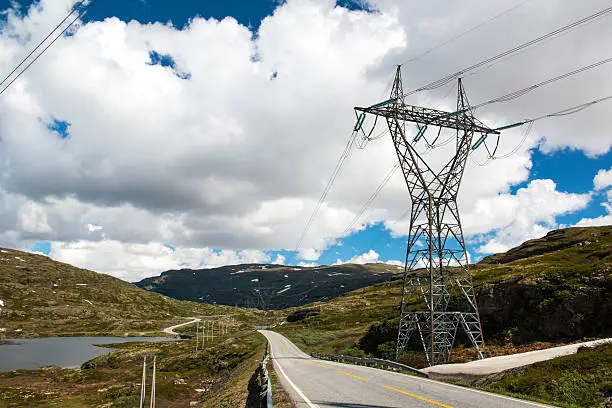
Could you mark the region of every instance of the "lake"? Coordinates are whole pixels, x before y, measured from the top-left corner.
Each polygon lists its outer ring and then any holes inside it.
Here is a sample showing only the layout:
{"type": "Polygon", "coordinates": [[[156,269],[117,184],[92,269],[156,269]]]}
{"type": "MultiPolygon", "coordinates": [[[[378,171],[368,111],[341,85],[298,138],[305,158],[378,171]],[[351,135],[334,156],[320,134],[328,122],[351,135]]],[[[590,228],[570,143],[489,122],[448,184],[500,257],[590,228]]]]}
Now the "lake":
{"type": "Polygon", "coordinates": [[[85,362],[98,356],[109,353],[113,349],[102,347],[97,347],[93,344],[104,344],[148,341],[146,342],[175,341],[175,339],[163,337],[159,338],[155,337],[55,337],[49,338],[15,339],[10,341],[18,344],[10,344],[0,345],[0,371],[10,371],[20,369],[37,369],[43,366],[55,365],[67,368],[74,368],[79,367],[85,362]]]}

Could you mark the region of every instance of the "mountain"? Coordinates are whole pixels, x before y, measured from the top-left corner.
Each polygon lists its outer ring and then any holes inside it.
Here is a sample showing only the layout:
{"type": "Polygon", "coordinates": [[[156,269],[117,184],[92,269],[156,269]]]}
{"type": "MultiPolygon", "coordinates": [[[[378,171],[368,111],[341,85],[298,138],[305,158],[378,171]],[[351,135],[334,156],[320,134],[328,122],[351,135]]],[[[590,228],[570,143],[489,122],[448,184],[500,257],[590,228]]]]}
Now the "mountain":
{"type": "Polygon", "coordinates": [[[280,309],[317,301],[324,301],[363,287],[386,281],[397,275],[404,268],[385,264],[374,264],[360,265],[348,264],[335,266],[303,267],[276,265],[245,264],[208,269],[193,270],[189,269],[167,271],[156,277],[148,278],[136,283],[138,287],[178,299],[220,304],[275,309],[280,309]]]}
{"type": "Polygon", "coordinates": [[[13,337],[61,334],[98,333],[118,333],[150,331],[159,331],[161,326],[171,321],[176,322],[179,317],[207,314],[224,313],[224,308],[199,303],[180,301],[137,288],[132,284],[113,277],[54,261],[45,256],[28,253],[10,249],[0,249],[0,334],[13,337]]]}
{"type": "MultiPolygon", "coordinates": [[[[492,355],[544,347],[548,344],[569,342],[585,338],[612,337],[612,226],[571,228],[554,231],[539,239],[529,241],[503,254],[492,255],[471,267],[478,305],[488,352],[492,355]]],[[[402,288],[402,279],[395,280],[360,289],[326,302],[316,302],[303,307],[287,310],[291,315],[287,322],[275,329],[286,335],[305,351],[364,354],[393,358],[402,288]]],[[[459,360],[471,357],[463,352],[454,354],[459,360]]],[[[458,338],[458,343],[469,346],[463,339],[458,338]]],[[[409,299],[408,307],[415,302],[409,299]]]]}

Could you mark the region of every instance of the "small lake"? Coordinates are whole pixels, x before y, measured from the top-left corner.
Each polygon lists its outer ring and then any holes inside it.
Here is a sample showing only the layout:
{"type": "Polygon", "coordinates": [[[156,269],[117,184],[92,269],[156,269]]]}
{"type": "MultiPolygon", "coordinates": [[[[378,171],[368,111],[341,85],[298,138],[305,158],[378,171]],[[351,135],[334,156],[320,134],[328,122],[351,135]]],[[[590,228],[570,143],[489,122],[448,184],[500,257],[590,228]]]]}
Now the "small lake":
{"type": "Polygon", "coordinates": [[[104,344],[147,341],[148,342],[177,341],[173,338],[159,337],[55,337],[47,338],[14,339],[15,344],[8,344],[0,345],[0,371],[10,371],[20,369],[37,369],[43,366],[56,365],[65,368],[78,368],[85,362],[98,356],[110,353],[114,349],[94,346],[94,344],[104,344]]]}

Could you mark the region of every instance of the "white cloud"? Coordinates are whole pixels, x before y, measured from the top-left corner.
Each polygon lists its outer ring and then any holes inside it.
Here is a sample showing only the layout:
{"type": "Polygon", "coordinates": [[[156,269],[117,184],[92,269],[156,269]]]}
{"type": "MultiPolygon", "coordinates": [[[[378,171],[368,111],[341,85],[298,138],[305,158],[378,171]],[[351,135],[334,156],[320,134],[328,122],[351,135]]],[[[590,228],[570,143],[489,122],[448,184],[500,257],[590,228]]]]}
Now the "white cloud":
{"type": "Polygon", "coordinates": [[[145,277],[156,275],[165,270],[172,269],[190,268],[195,269],[216,267],[226,265],[248,263],[265,263],[270,261],[270,257],[263,251],[255,250],[245,250],[237,251],[227,250],[217,251],[207,248],[177,248],[173,250],[163,245],[155,243],[143,244],[128,244],[109,240],[96,242],[82,241],[71,243],[53,243],[51,248],[50,257],[59,261],[109,274],[122,279],[133,281],[139,280],[145,277]]]}
{"type": "Polygon", "coordinates": [[[271,263],[279,265],[284,265],[286,261],[286,257],[285,256],[281,254],[277,254],[277,255],[273,262],[271,263]]]}
{"type": "MultiPolygon", "coordinates": [[[[123,22],[116,18],[84,24],[74,34],[57,42],[0,100],[0,240],[15,247],[26,247],[33,241],[53,241],[55,256],[95,270],[112,272],[127,279],[183,265],[267,261],[266,249],[293,249],[346,142],[355,119],[351,107],[381,100],[395,64],[514,4],[510,0],[484,3],[467,0],[440,7],[424,2],[371,1],[380,13],[349,11],[328,0],[289,0],[263,21],[256,35],[230,17],[222,20],[195,18],[182,29],[158,23],[123,22]],[[179,71],[191,74],[191,80],[180,80],[170,68],[147,65],[151,49],[173,57],[179,71]],[[54,118],[70,122],[70,138],[64,141],[46,127],[54,118]],[[175,256],[165,252],[163,243],[177,247],[175,256]],[[103,232],[90,230],[103,225],[103,232]]],[[[609,122],[601,104],[574,116],[539,122],[515,155],[482,168],[469,161],[459,199],[467,235],[495,233],[490,245],[496,249],[554,226],[554,216],[580,208],[583,198],[530,184],[529,194],[508,195],[511,186],[529,179],[531,149],[540,144],[545,151],[569,146],[595,156],[610,149],[609,122]],[[525,213],[532,204],[535,215],[525,213]]],[[[405,89],[411,89],[607,6],[604,0],[595,0],[586,6],[569,0],[561,3],[531,2],[469,36],[405,66],[405,89]]],[[[470,100],[476,103],[600,59],[601,39],[612,34],[604,19],[464,78],[470,100]]],[[[397,159],[387,136],[351,154],[303,242],[304,261],[318,260],[321,250],[347,235],[345,228],[397,159]]],[[[493,105],[476,112],[487,124],[504,124],[611,93],[610,67],[603,66],[560,86],[542,89],[512,103],[493,105]]],[[[23,16],[12,13],[0,31],[0,65],[10,67],[67,12],[71,0],[46,0],[23,16]]],[[[389,224],[410,206],[403,175],[397,173],[351,233],[376,220],[389,224]]],[[[410,103],[453,109],[451,86],[409,98],[410,103]]],[[[523,137],[520,128],[503,133],[500,153],[511,151],[523,137]]],[[[442,165],[450,144],[425,156],[435,166],[442,165]]],[[[391,225],[393,234],[406,234],[407,222],[391,225]]],[[[475,153],[475,162],[484,161],[483,152],[475,153]]]]}
{"type": "Polygon", "coordinates": [[[86,226],[87,230],[91,233],[102,230],[104,228],[101,226],[97,225],[89,223],[90,224],[86,224],[86,226]]]}
{"type": "Polygon", "coordinates": [[[593,183],[596,190],[601,190],[606,188],[612,186],[612,167],[608,170],[604,169],[599,170],[594,178],[593,183]]]}
{"type": "Polygon", "coordinates": [[[590,194],[575,194],[556,191],[556,184],[551,180],[532,180],[527,187],[519,189],[515,194],[501,194],[493,198],[481,199],[477,202],[473,210],[464,215],[463,220],[464,230],[467,236],[473,236],[479,234],[486,234],[490,231],[495,231],[486,244],[477,249],[480,253],[502,252],[526,240],[540,236],[557,227],[556,217],[583,209],[587,206],[591,198],[590,194]]]}
{"type": "Polygon", "coordinates": [[[606,214],[595,218],[583,218],[574,226],[580,227],[597,226],[612,225],[612,188],[606,192],[607,202],[603,202],[601,205],[605,208],[606,214]]]}
{"type": "Polygon", "coordinates": [[[380,255],[374,250],[370,249],[369,251],[353,257],[348,260],[349,261],[343,262],[340,260],[337,261],[336,264],[344,264],[349,263],[358,264],[375,263],[379,262],[380,255]]]}
{"type": "Polygon", "coordinates": [[[18,216],[19,220],[19,226],[21,230],[27,233],[46,233],[51,232],[51,228],[48,223],[47,216],[43,207],[35,202],[28,202],[19,208],[19,212],[18,216]]]}
{"type": "Polygon", "coordinates": [[[306,248],[304,249],[300,249],[296,257],[301,260],[308,261],[317,261],[320,257],[322,252],[312,248],[306,248]]]}

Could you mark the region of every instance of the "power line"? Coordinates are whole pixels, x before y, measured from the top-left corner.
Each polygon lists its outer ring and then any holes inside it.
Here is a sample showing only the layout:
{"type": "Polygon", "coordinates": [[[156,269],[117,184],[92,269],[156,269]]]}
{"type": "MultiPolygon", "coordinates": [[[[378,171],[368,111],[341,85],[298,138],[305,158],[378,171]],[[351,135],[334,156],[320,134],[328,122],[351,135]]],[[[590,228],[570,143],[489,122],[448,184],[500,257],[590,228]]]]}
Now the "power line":
{"type": "Polygon", "coordinates": [[[509,101],[520,97],[538,88],[555,82],[600,66],[612,62],[612,57],[611,57],[566,73],[530,86],[507,94],[476,105],[472,106],[470,110],[474,110],[490,104],[509,101]]]}
{"type": "Polygon", "coordinates": [[[398,163],[391,168],[384,178],[375,191],[368,199],[364,204],[344,231],[344,233],[349,232],[358,221],[386,185],[401,165],[398,163]]]}
{"type": "Polygon", "coordinates": [[[453,112],[444,116],[460,115],[469,110],[471,112],[488,105],[496,103],[507,102],[519,98],[532,91],[541,87],[589,70],[603,65],[612,62],[612,57],[605,59],[560,75],[535,84],[519,90],[514,91],[504,95],[472,106],[468,109],[464,109],[453,112]]]}
{"type": "Polygon", "coordinates": [[[457,72],[418,88],[402,95],[403,97],[411,95],[422,91],[436,89],[448,83],[470,71],[484,66],[502,58],[507,57],[513,54],[545,40],[555,37],[584,24],[589,23],[612,12],[612,7],[607,8],[589,16],[573,22],[567,25],[534,39],[508,50],[489,58],[472,65],[457,72]]]}
{"type": "MultiPolygon", "coordinates": [[[[535,118],[526,119],[518,122],[493,129],[496,131],[500,131],[522,126],[529,125],[528,129],[524,134],[522,139],[518,146],[509,153],[502,156],[495,156],[495,153],[499,144],[499,136],[498,136],[495,149],[493,154],[489,153],[489,159],[504,158],[508,157],[514,154],[518,149],[523,144],[531,130],[531,126],[534,122],[550,118],[573,115],[597,104],[607,101],[612,100],[612,95],[608,95],[608,96],[597,99],[581,104],[570,107],[551,113],[539,116],[535,118]]],[[[485,143],[487,135],[483,135],[479,141],[472,147],[473,151],[480,143],[485,143]]],[[[479,163],[475,163],[481,167],[485,164],[479,163]]]]}
{"type": "Polygon", "coordinates": [[[519,8],[534,0],[526,0],[517,4],[510,8],[505,10],[498,14],[452,37],[442,42],[437,44],[423,52],[416,55],[407,60],[401,65],[406,65],[413,62],[418,60],[434,51],[447,45],[463,37],[501,17],[519,8]]]}
{"type": "Polygon", "coordinates": [[[37,49],[40,48],[45,41],[50,38],[53,33],[60,28],[62,24],[67,21],[69,17],[74,14],[77,9],[85,2],[82,0],[77,3],[72,7],[70,12],[62,19],[58,25],[41,40],[35,48],[31,50],[26,57],[24,57],[20,63],[0,82],[0,87],[22,66],[30,56],[32,56],[37,49]]]}
{"type": "Polygon", "coordinates": [[[572,115],[576,113],[580,112],[592,106],[612,99],[612,94],[589,102],[574,106],[558,111],[527,120],[521,123],[520,125],[531,123],[544,119],[556,117],[572,115]]]}
{"type": "Polygon", "coordinates": [[[518,127],[538,121],[549,118],[557,117],[566,116],[572,115],[582,111],[592,106],[612,99],[612,94],[592,101],[577,105],[567,108],[551,113],[539,116],[535,118],[528,119],[518,122],[493,129],[493,130],[498,131],[506,130],[511,128],[518,127]]]}
{"type": "Polygon", "coordinates": [[[85,0],[82,0],[75,4],[71,9],[71,10],[50,33],[41,40],[38,44],[0,83],[1,86],[8,81],[13,74],[17,73],[12,80],[9,81],[0,91],[0,95],[4,93],[17,79],[49,49],[73,24],[77,21],[95,4],[97,0],[93,0],[84,6],[85,0]],[[77,16],[72,20],[52,39],[50,43],[45,46],[23,69],[19,70],[26,62],[59,28],[79,9],[77,16]]]}
{"type": "Polygon", "coordinates": [[[345,161],[350,155],[351,149],[354,142],[358,130],[354,130],[337,162],[332,174],[323,191],[309,219],[296,244],[296,251],[300,247],[314,220],[333,185],[345,161]]]}

